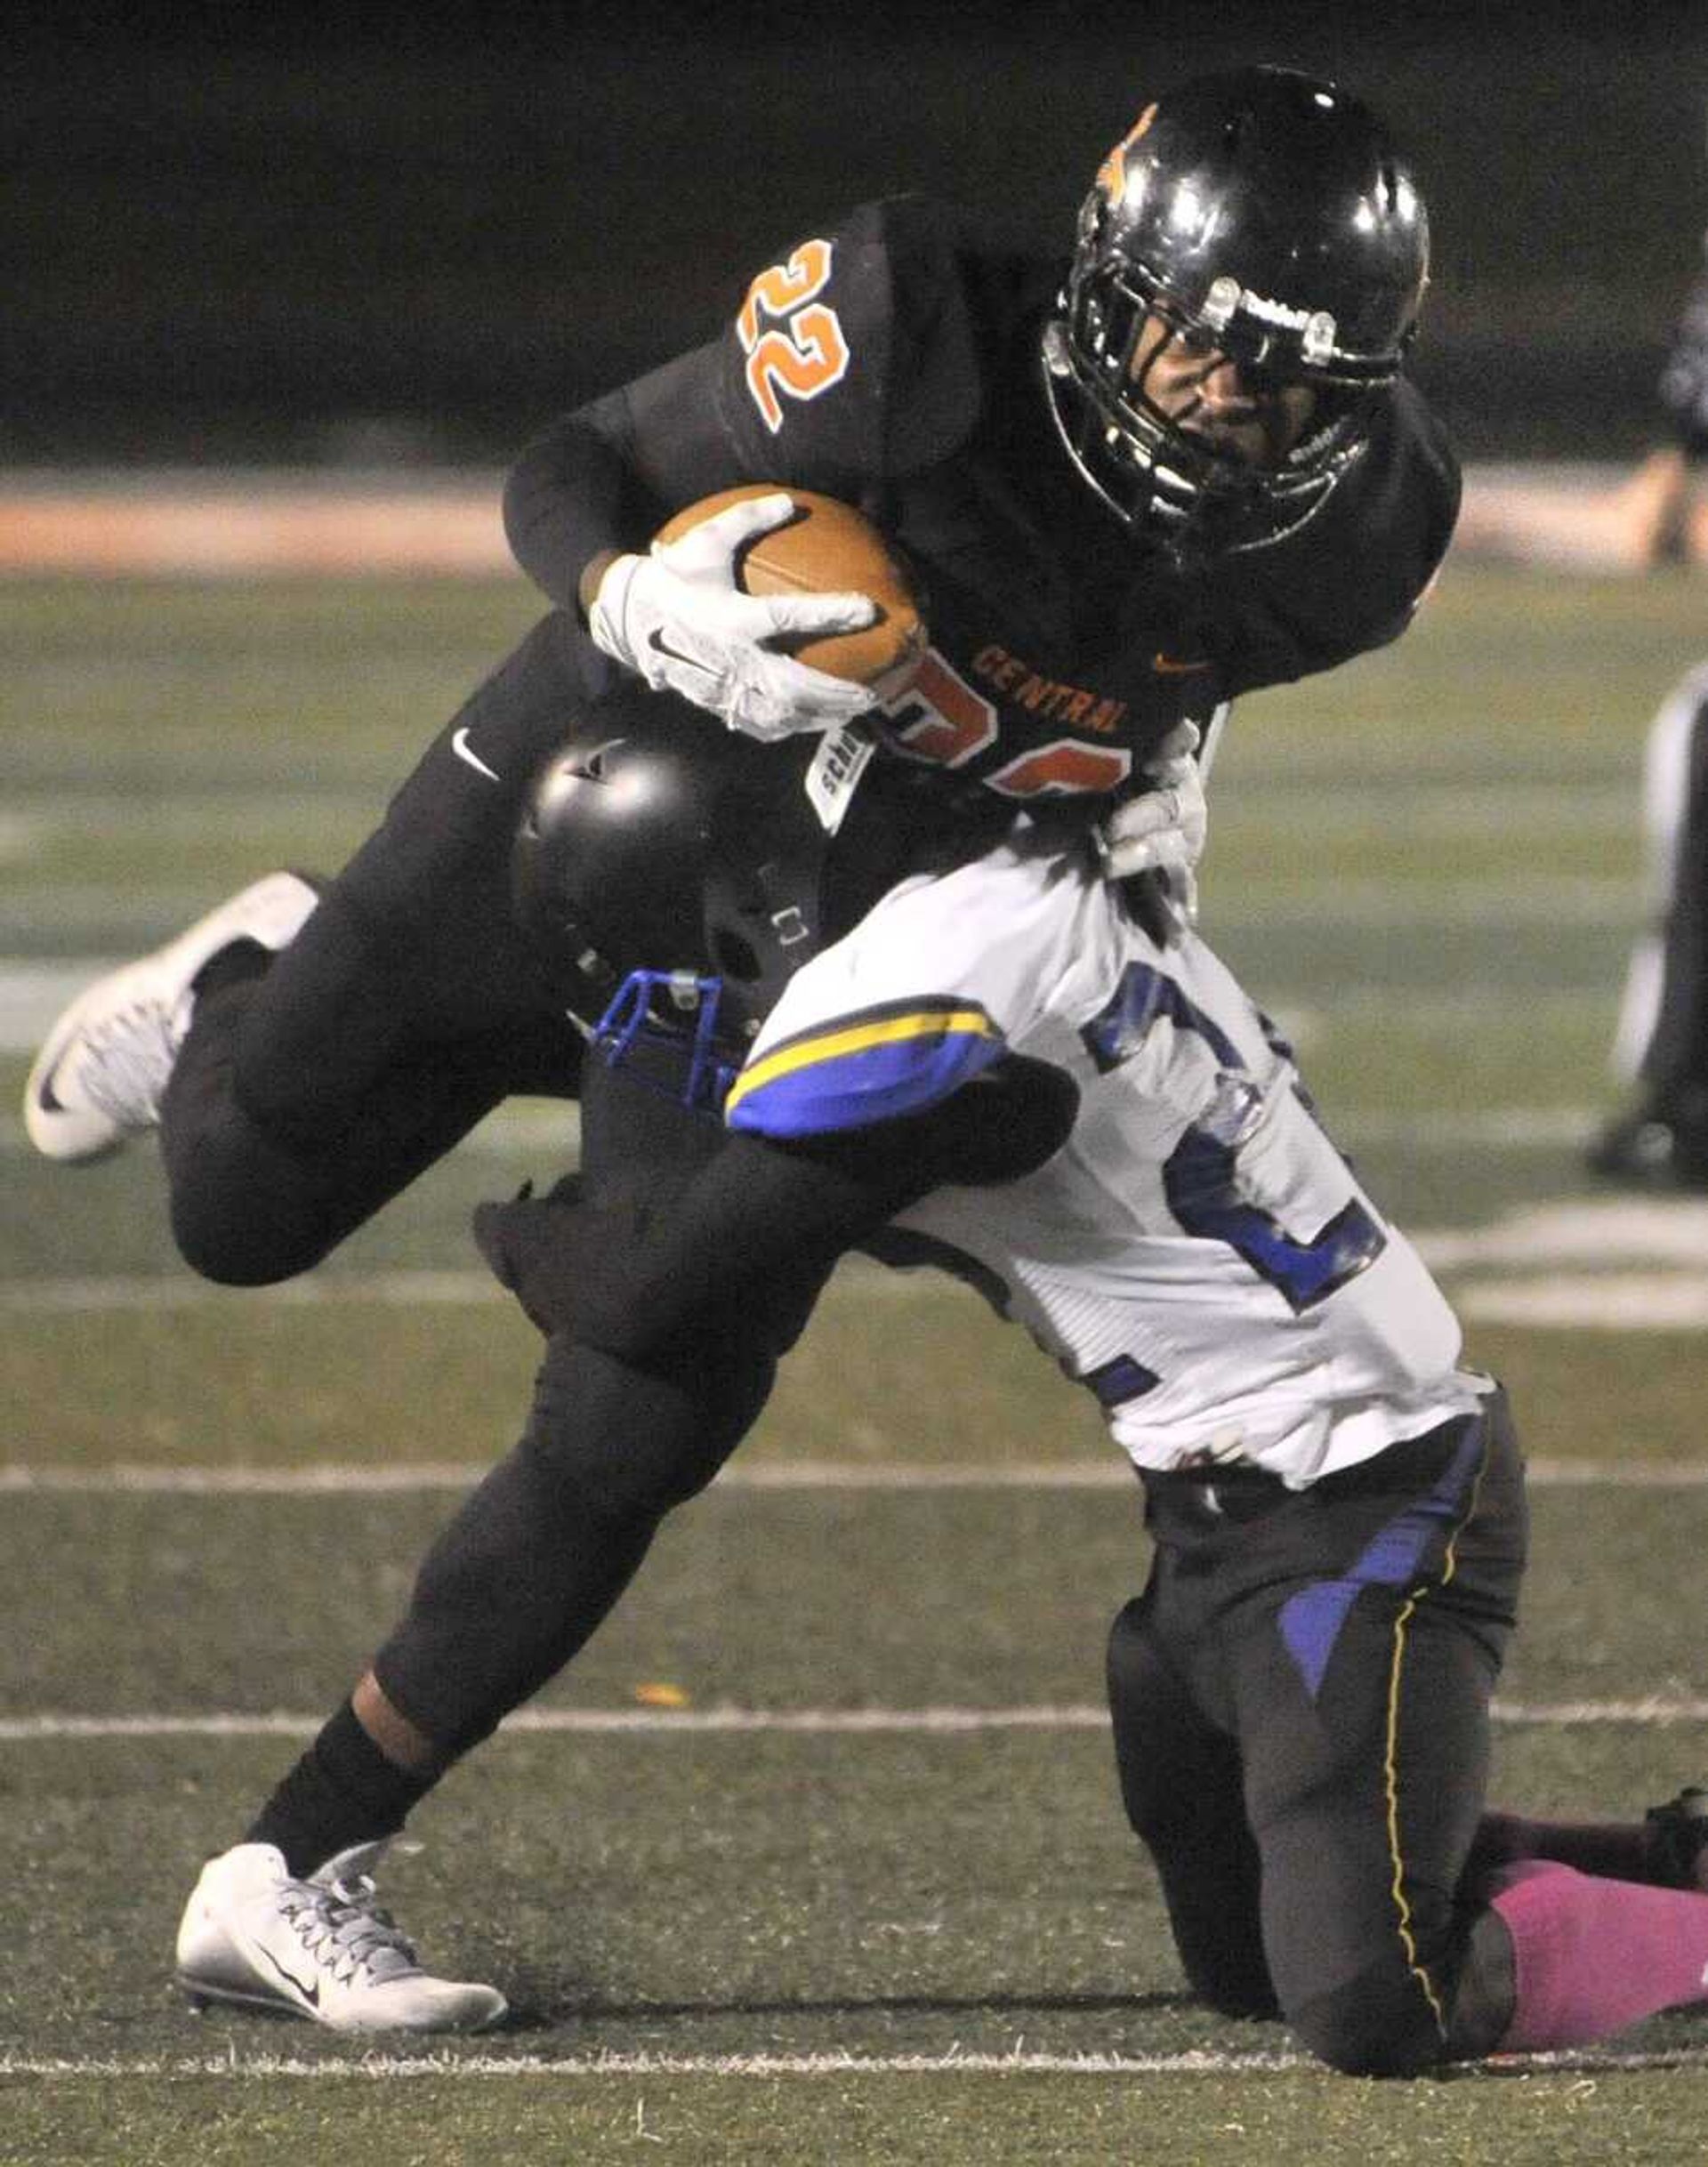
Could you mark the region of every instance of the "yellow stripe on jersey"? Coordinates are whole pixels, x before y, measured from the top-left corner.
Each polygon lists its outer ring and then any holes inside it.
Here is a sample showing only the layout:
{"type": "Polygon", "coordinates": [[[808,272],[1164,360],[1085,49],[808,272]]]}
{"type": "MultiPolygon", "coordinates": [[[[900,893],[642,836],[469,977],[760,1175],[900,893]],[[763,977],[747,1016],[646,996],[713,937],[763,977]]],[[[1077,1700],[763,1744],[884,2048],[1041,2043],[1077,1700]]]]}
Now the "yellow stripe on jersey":
{"type": "Polygon", "coordinates": [[[784,1132],[797,1133],[882,1118],[933,1102],[1003,1056],[1007,1042],[981,1007],[941,1003],[935,1008],[903,1008],[796,1037],[742,1069],[724,1103],[724,1117],[737,1127],[772,1127],[747,1101],[769,1092],[790,1101],[784,1132]],[[884,1062],[883,1054],[899,1048],[899,1062],[884,1062]],[[908,1049],[917,1049],[922,1059],[908,1060],[908,1049]],[[858,1114],[851,1111],[855,1098],[862,1101],[858,1114]],[[738,1118],[745,1104],[749,1116],[738,1118]]]}
{"type": "Polygon", "coordinates": [[[836,1059],[878,1046],[924,1036],[957,1034],[995,1038],[1000,1035],[988,1017],[979,1009],[944,1011],[940,1009],[884,1018],[880,1021],[850,1027],[797,1041],[768,1055],[741,1073],[729,1092],[725,1111],[731,1110],[748,1092],[810,1064],[836,1059]]]}

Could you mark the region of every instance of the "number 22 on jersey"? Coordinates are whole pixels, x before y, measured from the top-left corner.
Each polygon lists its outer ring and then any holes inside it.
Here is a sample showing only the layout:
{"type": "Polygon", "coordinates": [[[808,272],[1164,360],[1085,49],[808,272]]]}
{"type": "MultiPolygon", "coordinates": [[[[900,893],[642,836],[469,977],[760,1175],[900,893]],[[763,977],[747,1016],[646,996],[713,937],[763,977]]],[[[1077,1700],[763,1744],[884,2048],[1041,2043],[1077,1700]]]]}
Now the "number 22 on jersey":
{"type": "Polygon", "coordinates": [[[769,430],[776,435],[786,418],[782,399],[810,400],[842,379],[851,358],[838,315],[818,300],[831,276],[833,250],[829,240],[813,239],[803,242],[784,262],[769,268],[753,279],[737,319],[737,336],[747,358],[745,375],[748,389],[769,430]]]}

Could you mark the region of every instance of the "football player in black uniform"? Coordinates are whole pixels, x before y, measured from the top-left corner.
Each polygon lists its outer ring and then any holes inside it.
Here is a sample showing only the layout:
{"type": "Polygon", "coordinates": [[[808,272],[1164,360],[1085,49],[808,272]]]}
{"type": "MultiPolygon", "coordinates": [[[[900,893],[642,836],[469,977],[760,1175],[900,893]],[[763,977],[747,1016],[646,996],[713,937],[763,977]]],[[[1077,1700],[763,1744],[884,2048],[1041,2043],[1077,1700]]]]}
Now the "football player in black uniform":
{"type": "MultiPolygon", "coordinates": [[[[1240,693],[1331,666],[1401,632],[1446,551],[1458,495],[1453,455],[1404,369],[1427,277],[1427,219],[1413,179],[1367,110],[1332,86],[1273,70],[1239,70],[1188,84],[1148,107],[1099,172],[1067,264],[1036,268],[983,247],[957,216],[914,198],[872,205],[792,246],[756,278],[724,335],[571,416],[522,457],[505,499],[514,550],[556,607],[432,744],[371,839],[330,884],[278,874],[82,998],[50,1035],[27,1087],[28,1132],[52,1156],[85,1158],[158,1124],[180,1247],[210,1277],[257,1285],[308,1269],[511,1092],[584,1092],[584,1182],[619,1211],[673,1198],[718,1131],[660,1093],[593,1062],[563,1018],[603,998],[600,956],[568,990],[510,912],[511,845],[537,771],[568,737],[586,770],[639,699],[706,711],[705,746],[791,766],[820,823],[818,874],[776,898],[764,825],[745,838],[753,990],[786,971],[801,895],[842,897],[810,930],[833,938],[875,883],[981,844],[1018,810],[1106,829],[1116,874],[1191,856],[1196,777],[1178,753],[1240,693]],[[648,544],[666,513],[741,481],[811,487],[861,503],[909,555],[923,588],[933,647],[914,686],[884,708],[779,652],[783,640],[858,622],[859,598],[749,599],[735,576],[742,541],[787,508],[761,503],[665,549],[648,544]],[[1165,818],[1142,787],[1166,761],[1165,818]]],[[[340,2028],[454,2028],[495,2020],[496,1993],[431,1978],[375,1909],[367,1866],[418,1797],[576,1652],[627,1583],[665,1511],[707,1482],[748,1425],[836,1250],[937,1181],[1011,1172],[1055,1143],[1057,1111],[1020,1084],[986,1138],[928,1121],[884,1143],[765,1161],[763,1228],[778,1269],[739,1312],[683,1294],[679,1331],[634,1361],[553,1328],[523,1439],[457,1513],[425,1561],[407,1616],[240,1844],[210,1864],[185,1915],[179,1970],[193,1993],[285,2006],[340,2028]],[[812,1246],[790,1252],[791,1212],[812,1246]]],[[[492,1244],[510,1269],[532,1220],[508,1220],[492,1244]]]]}

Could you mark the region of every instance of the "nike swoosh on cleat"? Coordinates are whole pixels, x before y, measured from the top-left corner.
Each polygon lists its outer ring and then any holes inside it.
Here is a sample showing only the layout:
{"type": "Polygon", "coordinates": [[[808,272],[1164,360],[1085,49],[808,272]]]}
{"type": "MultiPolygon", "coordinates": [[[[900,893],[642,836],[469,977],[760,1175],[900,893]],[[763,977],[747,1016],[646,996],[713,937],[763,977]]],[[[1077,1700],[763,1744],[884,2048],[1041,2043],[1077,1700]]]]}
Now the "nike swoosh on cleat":
{"type": "Polygon", "coordinates": [[[262,1944],[256,1942],[255,1946],[261,1954],[286,1985],[311,2006],[318,2007],[318,1983],[305,1983],[289,1970],[262,1944]]]}
{"type": "Polygon", "coordinates": [[[62,1113],[67,1110],[52,1087],[65,1058],[62,1053],[39,1084],[36,1093],[37,1103],[44,1111],[50,1114],[62,1113]]]}
{"type": "Polygon", "coordinates": [[[469,745],[469,729],[465,725],[455,732],[452,740],[452,750],[458,758],[487,778],[496,783],[503,780],[502,777],[482,760],[469,745]]]}

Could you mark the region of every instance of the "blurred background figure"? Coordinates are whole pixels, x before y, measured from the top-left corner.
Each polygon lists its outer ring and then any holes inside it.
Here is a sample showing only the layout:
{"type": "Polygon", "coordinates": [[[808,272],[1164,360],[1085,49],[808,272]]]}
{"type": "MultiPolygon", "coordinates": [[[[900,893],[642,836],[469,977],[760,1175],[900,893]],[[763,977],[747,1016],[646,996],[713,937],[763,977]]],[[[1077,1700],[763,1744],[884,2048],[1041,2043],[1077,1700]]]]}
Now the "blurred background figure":
{"type": "Polygon", "coordinates": [[[1642,571],[1666,565],[1708,566],[1708,506],[1699,485],[1708,452],[1708,231],[1704,231],[1699,266],[1673,325],[1656,391],[1664,425],[1631,473],[1611,488],[1575,486],[1568,480],[1515,487],[1497,475],[1470,487],[1459,531],[1459,547],[1481,554],[1574,564],[1581,568],[1642,571]]]}
{"type": "MultiPolygon", "coordinates": [[[[1643,818],[1648,860],[1650,914],[1632,949],[1612,1056],[1614,1067],[1631,1092],[1631,1104],[1596,1138],[1588,1156],[1592,1172],[1624,1185],[1650,1189],[1708,1190],[1708,665],[1707,661],[1689,671],[1664,700],[1650,729],[1644,771],[1643,818]]],[[[1700,302],[1704,328],[1708,328],[1707,282],[1700,302]]]]}
{"type": "Polygon", "coordinates": [[[1698,482],[1708,449],[1708,234],[1703,239],[1703,262],[1681,310],[1658,386],[1659,402],[1670,425],[1669,439],[1649,452],[1619,496],[1631,551],[1638,563],[1652,566],[1672,562],[1702,563],[1708,559],[1708,511],[1698,503],[1698,482]]]}

